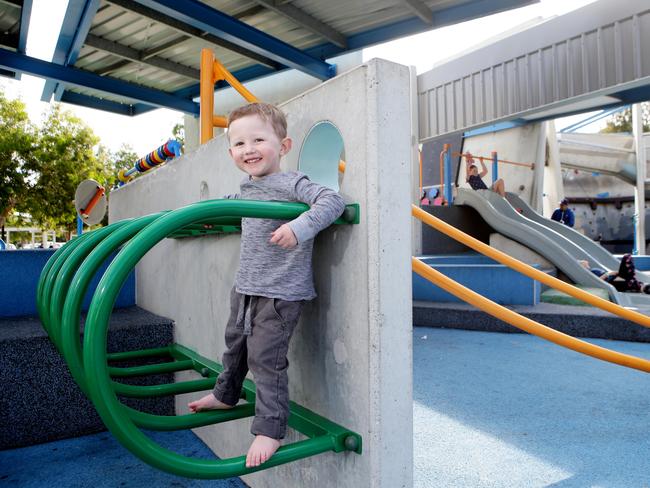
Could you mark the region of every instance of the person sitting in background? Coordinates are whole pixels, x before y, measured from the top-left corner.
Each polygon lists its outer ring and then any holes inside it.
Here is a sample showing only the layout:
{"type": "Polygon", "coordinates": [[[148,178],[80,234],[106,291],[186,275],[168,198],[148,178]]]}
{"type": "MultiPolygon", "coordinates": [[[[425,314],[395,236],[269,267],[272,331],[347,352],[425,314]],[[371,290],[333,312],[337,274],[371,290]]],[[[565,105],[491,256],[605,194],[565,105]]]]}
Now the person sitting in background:
{"type": "MultiPolygon", "coordinates": [[[[470,152],[465,153],[466,163],[466,181],[473,190],[489,189],[482,179],[488,172],[482,158],[478,158],[482,167],[480,174],[478,169],[470,152]]],[[[490,189],[505,198],[505,185],[503,179],[499,179],[495,181],[490,189]]]]}
{"type": "Polygon", "coordinates": [[[427,206],[431,205],[431,203],[427,195],[427,194],[426,190],[422,190],[420,202],[421,207],[422,206],[427,206]]]}
{"type": "Polygon", "coordinates": [[[568,206],[568,201],[565,197],[559,204],[559,208],[554,211],[551,217],[552,220],[559,222],[569,227],[573,228],[575,223],[575,217],[573,212],[568,206]]]}
{"type": "Polygon", "coordinates": [[[590,268],[588,261],[580,259],[579,263],[601,279],[613,285],[617,291],[650,294],[650,284],[645,284],[637,280],[636,275],[635,266],[631,254],[628,253],[622,256],[618,271],[608,271],[598,268],[590,268]]]}

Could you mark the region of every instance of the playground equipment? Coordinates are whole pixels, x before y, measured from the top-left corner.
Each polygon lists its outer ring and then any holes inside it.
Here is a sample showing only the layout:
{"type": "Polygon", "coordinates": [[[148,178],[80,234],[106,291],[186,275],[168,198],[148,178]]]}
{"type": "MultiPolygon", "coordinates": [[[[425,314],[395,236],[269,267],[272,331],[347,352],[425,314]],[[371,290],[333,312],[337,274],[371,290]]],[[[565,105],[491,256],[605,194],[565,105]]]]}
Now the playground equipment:
{"type": "MultiPolygon", "coordinates": [[[[412,266],[416,273],[464,301],[522,330],[570,349],[599,359],[646,372],[650,372],[650,361],[640,358],[620,353],[579,340],[533,321],[491,301],[457,283],[413,257],[412,266]]],[[[595,296],[549,275],[513,258],[462,232],[416,206],[412,206],[412,215],[416,218],[469,247],[529,277],[602,309],[646,327],[650,328],[650,317],[595,296]]]]}
{"type": "MultiPolygon", "coordinates": [[[[514,194],[508,194],[505,199],[488,190],[477,191],[459,188],[456,203],[473,207],[490,226],[500,233],[527,246],[551,262],[566,274],[571,280],[580,285],[606,290],[613,302],[626,306],[650,310],[650,295],[618,292],[613,286],[597,277],[579,263],[580,259],[589,262],[590,268],[598,268],[606,270],[618,270],[619,261],[598,244],[591,241],[574,230],[556,222],[544,218],[514,194]],[[514,208],[520,209],[521,213],[514,208]]],[[[650,281],[650,277],[640,272],[639,277],[642,281],[650,281]]]]}
{"type": "Polygon", "coordinates": [[[137,173],[143,173],[163,163],[181,155],[181,146],[179,142],[175,140],[169,140],[169,141],[140,159],[135,163],[133,167],[127,170],[123,169],[118,172],[119,187],[131,181],[135,177],[137,173]]]}
{"type": "Polygon", "coordinates": [[[88,179],[81,182],[78,186],[75,192],[75,207],[77,214],[77,236],[83,234],[83,225],[91,226],[99,223],[104,217],[106,212],[107,204],[105,188],[93,179],[88,179]]]}
{"type": "MultiPolygon", "coordinates": [[[[138,411],[121,404],[117,396],[136,397],[156,397],[211,389],[221,369],[220,365],[179,344],[163,348],[107,354],[108,321],[118,293],[128,275],[142,257],[158,242],[167,237],[180,238],[200,233],[233,232],[240,229],[241,217],[292,220],[309,208],[305,204],[238,200],[209,200],[181,208],[117,222],[74,239],[58,250],[44,267],[37,287],[37,306],[42,323],[50,338],[67,363],[74,378],[82,390],[92,401],[107,427],[123,445],[139,458],[157,468],[179,475],[194,478],[221,478],[243,475],[328,451],[338,452],[349,451],[361,453],[361,436],[291,401],[289,425],[309,438],[280,447],[269,461],[256,468],[245,468],[245,456],[219,460],[194,459],[171,452],[149,439],[139,428],[167,431],[198,427],[248,417],[254,415],[255,385],[247,379],[241,396],[246,402],[231,409],[176,416],[159,416],[138,411]],[[119,383],[116,379],[193,369],[202,379],[150,386],[136,386],[119,383]],[[93,297],[85,324],[83,347],[79,340],[80,307],[89,283],[99,267],[110,254],[123,247],[103,276],[93,297]],[[109,362],[149,358],[162,358],[165,362],[132,367],[109,366],[109,362]]],[[[348,205],[343,215],[335,224],[359,223],[359,205],[348,205]]]]}
{"type": "Polygon", "coordinates": [[[219,127],[223,128],[227,127],[227,117],[214,114],[214,92],[215,84],[219,81],[225,81],[239,93],[247,102],[255,102],[260,101],[241,84],[215,57],[210,49],[204,48],[201,51],[200,78],[200,143],[203,144],[213,138],[213,127],[219,127]]]}

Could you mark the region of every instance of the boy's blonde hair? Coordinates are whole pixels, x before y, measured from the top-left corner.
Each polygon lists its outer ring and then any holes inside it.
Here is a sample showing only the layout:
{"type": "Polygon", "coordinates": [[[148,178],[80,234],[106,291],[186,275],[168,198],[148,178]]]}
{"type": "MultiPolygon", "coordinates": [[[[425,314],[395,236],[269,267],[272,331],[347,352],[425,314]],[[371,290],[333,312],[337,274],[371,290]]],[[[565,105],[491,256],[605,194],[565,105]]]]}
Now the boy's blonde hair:
{"type": "Polygon", "coordinates": [[[229,114],[227,123],[228,129],[235,120],[248,116],[255,115],[270,123],[276,135],[281,141],[287,137],[287,122],[284,113],[276,106],[268,103],[258,102],[254,102],[235,109],[229,114]]]}

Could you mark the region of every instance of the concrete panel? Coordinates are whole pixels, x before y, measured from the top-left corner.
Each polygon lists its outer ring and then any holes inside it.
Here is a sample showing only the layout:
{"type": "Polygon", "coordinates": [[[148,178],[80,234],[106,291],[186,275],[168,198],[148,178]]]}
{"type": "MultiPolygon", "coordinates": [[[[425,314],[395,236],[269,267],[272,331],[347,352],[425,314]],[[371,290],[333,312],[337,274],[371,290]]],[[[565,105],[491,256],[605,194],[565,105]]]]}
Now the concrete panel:
{"type": "Polygon", "coordinates": [[[529,248],[499,233],[491,233],[489,241],[489,245],[494,248],[503,252],[512,257],[530,265],[538,265],[541,269],[548,270],[552,270],[556,268],[551,262],[529,248]]]}
{"type": "MultiPolygon", "coordinates": [[[[462,149],[463,153],[470,152],[475,156],[491,157],[491,151],[497,151],[498,159],[524,163],[534,163],[537,170],[542,172],[538,181],[542,184],[544,162],[540,156],[545,150],[545,128],[543,124],[531,124],[526,126],[478,135],[465,139],[462,149]]],[[[537,172],[526,167],[504,163],[499,163],[498,170],[498,177],[504,179],[506,191],[514,192],[530,205],[534,207],[536,195],[534,180],[537,172]]],[[[465,179],[466,170],[464,158],[458,173],[457,187],[470,188],[465,179]]],[[[489,188],[492,183],[492,165],[491,160],[484,160],[488,173],[483,179],[489,188]]],[[[480,171],[480,163],[476,157],[476,163],[480,171]]]]}
{"type": "MultiPolygon", "coordinates": [[[[409,73],[406,67],[380,60],[375,60],[322,84],[284,104],[295,149],[283,160],[283,170],[296,169],[300,144],[311,127],[320,120],[331,120],[340,130],[344,140],[347,164],[340,191],[346,202],[358,202],[362,209],[360,225],[331,227],[316,238],[314,261],[318,299],[307,305],[290,350],[290,396],[295,401],[363,435],[364,455],[329,453],[244,477],[252,487],[399,487],[412,485],[411,273],[410,267],[411,237],[411,152],[409,102],[409,73]]],[[[176,320],[176,341],[218,360],[224,351],[223,333],[228,312],[228,294],[236,271],[239,251],[239,235],[179,240],[168,239],[155,246],[137,267],[137,301],[141,307],[176,320]]],[[[141,215],[235,192],[243,175],[228,158],[226,138],[220,137],[111,193],[110,221],[141,215]]],[[[250,445],[249,420],[198,429],[197,433],[221,456],[242,455],[250,445]]],[[[188,396],[177,399],[177,412],[185,412],[188,396]]],[[[287,442],[298,438],[290,433],[287,442]]]]}

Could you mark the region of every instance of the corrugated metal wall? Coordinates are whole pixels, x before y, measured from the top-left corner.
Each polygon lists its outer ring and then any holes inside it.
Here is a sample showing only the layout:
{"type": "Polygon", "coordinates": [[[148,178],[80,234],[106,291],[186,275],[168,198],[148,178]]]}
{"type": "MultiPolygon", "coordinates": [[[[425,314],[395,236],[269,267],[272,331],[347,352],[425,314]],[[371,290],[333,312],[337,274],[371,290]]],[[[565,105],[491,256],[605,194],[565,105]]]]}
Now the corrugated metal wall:
{"type": "Polygon", "coordinates": [[[552,114],[578,110],[618,101],[611,96],[624,90],[650,84],[650,71],[650,2],[646,0],[628,0],[621,2],[602,0],[571,13],[548,21],[454,60],[419,76],[418,81],[420,139],[424,140],[448,133],[503,121],[521,118],[532,120],[552,114]]]}

